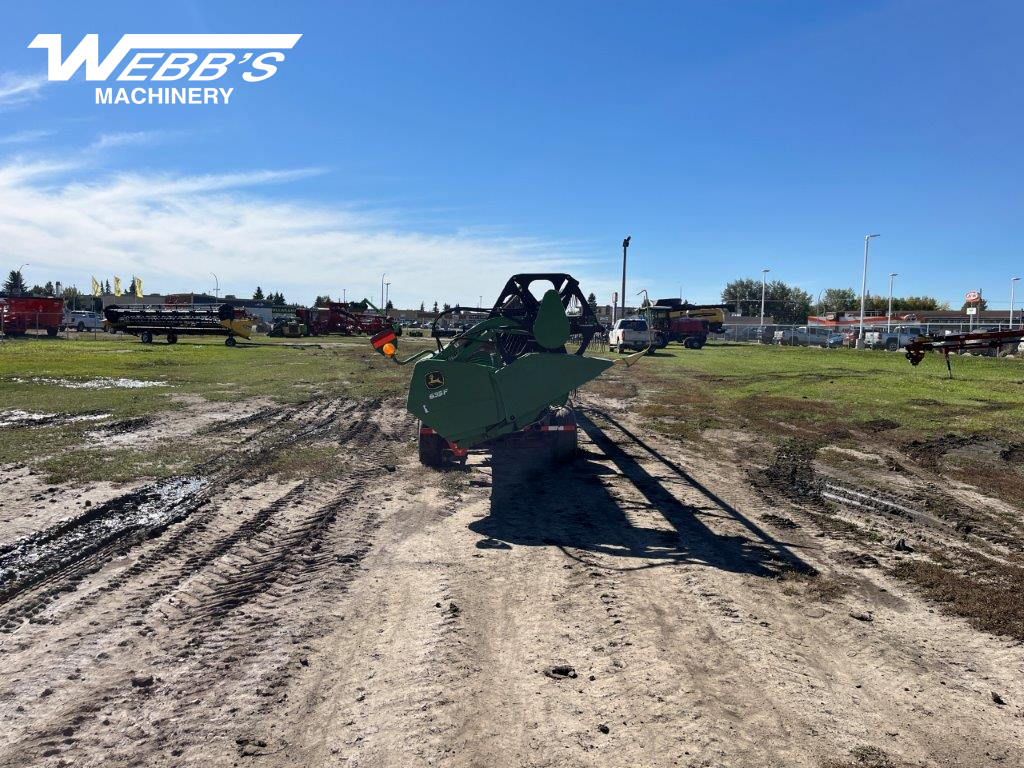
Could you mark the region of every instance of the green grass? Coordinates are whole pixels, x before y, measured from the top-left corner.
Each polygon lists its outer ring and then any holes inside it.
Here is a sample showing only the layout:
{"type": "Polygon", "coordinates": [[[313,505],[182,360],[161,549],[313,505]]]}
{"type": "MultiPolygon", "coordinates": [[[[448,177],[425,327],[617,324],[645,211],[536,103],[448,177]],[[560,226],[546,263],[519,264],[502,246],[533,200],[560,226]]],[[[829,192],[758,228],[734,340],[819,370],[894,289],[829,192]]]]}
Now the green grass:
{"type": "MultiPolygon", "coordinates": [[[[37,413],[78,414],[111,414],[105,421],[7,429],[0,431],[0,463],[28,461],[47,473],[51,481],[100,479],[123,480],[141,476],[161,477],[186,471],[203,457],[201,451],[187,451],[180,448],[110,449],[90,443],[87,433],[107,423],[184,408],[183,394],[231,404],[258,397],[282,403],[295,403],[321,397],[380,397],[404,392],[409,372],[386,361],[372,350],[366,338],[323,340],[330,347],[290,347],[283,344],[224,346],[221,338],[184,339],[177,344],[143,344],[132,338],[93,337],[85,333],[81,339],[24,339],[0,343],[0,411],[17,409],[37,413]],[[102,377],[160,381],[162,386],[143,389],[70,389],[57,383],[33,381],[39,379],[86,381],[102,377]]],[[[403,340],[403,353],[421,348],[425,342],[403,340]]]]}
{"type": "Polygon", "coordinates": [[[694,430],[714,426],[742,426],[767,434],[784,432],[786,427],[839,430],[879,419],[889,419],[905,429],[923,433],[950,432],[998,435],[1003,441],[1024,439],[1024,361],[981,357],[957,357],[953,359],[954,379],[949,381],[941,356],[931,355],[915,368],[901,354],[871,351],[831,350],[754,345],[709,345],[699,351],[686,350],[674,345],[628,369],[619,367],[591,386],[604,395],[634,389],[644,398],[643,412],[663,431],[693,436],[694,430]]]}

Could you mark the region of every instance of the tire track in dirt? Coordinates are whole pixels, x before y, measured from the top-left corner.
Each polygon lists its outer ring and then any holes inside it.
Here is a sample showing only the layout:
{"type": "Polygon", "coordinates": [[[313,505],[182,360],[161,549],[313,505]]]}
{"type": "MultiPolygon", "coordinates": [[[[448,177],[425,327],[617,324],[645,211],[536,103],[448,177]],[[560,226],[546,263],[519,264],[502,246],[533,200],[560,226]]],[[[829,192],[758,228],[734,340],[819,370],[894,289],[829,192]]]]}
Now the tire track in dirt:
{"type": "MultiPolygon", "coordinates": [[[[169,525],[158,537],[136,542],[77,577],[78,590],[52,596],[56,601],[37,622],[0,644],[10,663],[42,672],[30,683],[53,691],[0,738],[0,763],[10,757],[12,765],[36,765],[40,759],[71,759],[75,766],[174,762],[192,752],[204,765],[231,764],[242,750],[257,749],[245,737],[262,717],[279,707],[292,679],[306,670],[295,658],[308,653],[308,643],[342,620],[335,605],[358,570],[378,531],[378,508],[373,502],[373,483],[394,460],[394,440],[380,439],[377,426],[365,420],[374,403],[322,403],[302,408],[239,447],[220,475],[227,483],[208,483],[206,495],[189,516],[169,525]],[[266,477],[260,464],[279,450],[299,450],[312,440],[335,439],[349,449],[348,471],[342,479],[285,483],[266,477]],[[132,668],[155,676],[138,687],[129,683],[132,668]]],[[[33,698],[27,681],[20,681],[13,695],[25,703],[33,698]]]]}

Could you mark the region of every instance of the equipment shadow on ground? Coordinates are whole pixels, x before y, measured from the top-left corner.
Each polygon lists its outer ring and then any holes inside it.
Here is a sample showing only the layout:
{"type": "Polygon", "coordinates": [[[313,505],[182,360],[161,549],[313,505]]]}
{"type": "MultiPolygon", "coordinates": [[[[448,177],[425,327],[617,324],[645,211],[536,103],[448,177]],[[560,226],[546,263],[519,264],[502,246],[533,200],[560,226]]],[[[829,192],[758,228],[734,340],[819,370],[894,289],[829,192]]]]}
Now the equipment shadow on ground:
{"type": "Polygon", "coordinates": [[[545,457],[519,449],[498,449],[491,457],[492,484],[489,514],[468,527],[484,537],[476,546],[497,549],[517,546],[558,546],[571,556],[607,566],[608,559],[587,558],[585,553],[648,561],[625,568],[643,568],[683,564],[697,564],[764,577],[776,577],[787,571],[814,572],[788,545],[778,541],[718,495],[655,450],[607,414],[591,409],[577,415],[580,429],[588,436],[596,451],[584,448],[572,464],[551,464],[545,457]],[[647,471],[632,453],[646,453],[664,464],[673,480],[677,478],[706,497],[708,506],[696,507],[680,502],[664,482],[647,471]],[[724,535],[711,529],[701,518],[719,517],[743,525],[744,535],[724,535]],[[645,517],[653,510],[669,524],[658,528],[633,525],[629,512],[645,517]],[[615,497],[609,487],[620,483],[619,472],[639,493],[628,494],[636,499],[625,502],[615,497]],[[607,422],[619,441],[635,449],[630,453],[590,419],[588,414],[607,422]]]}

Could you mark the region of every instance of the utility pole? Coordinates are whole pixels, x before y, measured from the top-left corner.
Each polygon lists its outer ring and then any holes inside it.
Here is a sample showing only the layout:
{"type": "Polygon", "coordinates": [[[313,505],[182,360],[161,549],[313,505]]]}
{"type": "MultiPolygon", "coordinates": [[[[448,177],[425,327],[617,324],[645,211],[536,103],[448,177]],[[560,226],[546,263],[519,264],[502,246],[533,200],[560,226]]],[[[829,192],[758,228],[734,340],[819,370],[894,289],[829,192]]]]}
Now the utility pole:
{"type": "Polygon", "coordinates": [[[862,279],[862,287],[860,309],[860,313],[859,332],[856,346],[859,350],[864,348],[864,325],[866,298],[866,281],[870,240],[881,235],[877,234],[870,234],[864,236],[864,255],[862,279]]]}
{"type": "Polygon", "coordinates": [[[766,286],[766,274],[770,272],[770,268],[762,268],[762,290],[761,295],[760,318],[760,328],[764,327],[765,304],[766,286]]]}
{"type": "Polygon", "coordinates": [[[210,274],[215,277],[215,287],[214,291],[215,293],[215,297],[219,299],[219,279],[215,273],[211,272],[210,274]]]}
{"type": "Polygon", "coordinates": [[[1022,279],[1019,277],[1012,277],[1010,283],[1010,306],[1009,325],[1009,329],[1013,331],[1014,325],[1014,293],[1015,283],[1022,279]]]}
{"type": "Polygon", "coordinates": [[[386,311],[387,303],[389,300],[389,291],[391,282],[386,282],[385,285],[386,290],[385,291],[385,296],[384,307],[386,311]]]}
{"type": "Polygon", "coordinates": [[[383,271],[381,278],[381,307],[384,308],[384,293],[385,289],[384,284],[384,278],[387,273],[383,271]]]}
{"type": "Polygon", "coordinates": [[[622,279],[620,300],[621,304],[620,319],[625,318],[625,301],[627,258],[628,249],[631,239],[631,235],[624,238],[622,245],[623,249],[622,279]]]}
{"type": "Polygon", "coordinates": [[[889,278],[889,294],[888,301],[887,324],[887,333],[891,331],[892,304],[893,294],[893,282],[898,273],[890,273],[889,278]]]}

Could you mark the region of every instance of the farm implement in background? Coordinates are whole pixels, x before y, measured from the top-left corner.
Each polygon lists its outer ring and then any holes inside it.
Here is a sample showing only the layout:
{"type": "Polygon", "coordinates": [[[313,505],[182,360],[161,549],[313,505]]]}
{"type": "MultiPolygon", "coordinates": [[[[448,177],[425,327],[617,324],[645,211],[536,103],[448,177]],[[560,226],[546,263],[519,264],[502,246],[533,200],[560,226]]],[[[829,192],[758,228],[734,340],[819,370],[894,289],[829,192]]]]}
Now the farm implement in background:
{"type": "Polygon", "coordinates": [[[464,460],[468,449],[505,443],[540,444],[549,446],[556,461],[574,457],[577,444],[575,413],[568,405],[570,393],[619,361],[629,365],[645,352],[617,361],[585,356],[588,346],[601,327],[574,277],[563,273],[517,274],[509,279],[492,308],[455,306],[438,314],[431,325],[438,349],[423,351],[403,360],[397,357],[398,335],[390,329],[374,335],[370,341],[376,350],[400,365],[415,363],[407,403],[408,410],[420,421],[419,452],[421,463],[438,467],[448,459],[464,460]],[[486,318],[459,332],[445,346],[437,336],[438,321],[447,314],[483,313],[486,318]],[[539,300],[531,290],[531,283],[551,284],[539,300]],[[572,353],[565,348],[571,337],[578,345],[572,353]]]}
{"type": "Polygon", "coordinates": [[[1005,345],[1020,344],[1024,337],[1024,328],[999,331],[983,331],[953,334],[942,336],[919,336],[908,343],[905,348],[905,355],[912,365],[917,366],[924,357],[926,352],[935,351],[943,354],[950,379],[952,372],[950,358],[950,353],[994,351],[1005,345]]]}
{"type": "Polygon", "coordinates": [[[224,335],[226,346],[236,346],[236,335],[249,339],[255,321],[241,310],[226,302],[220,305],[192,305],[179,307],[171,305],[109,306],[104,309],[104,316],[109,327],[115,331],[120,331],[138,336],[143,343],[152,343],[155,336],[164,335],[169,344],[176,343],[179,336],[196,335],[224,335]]]}

